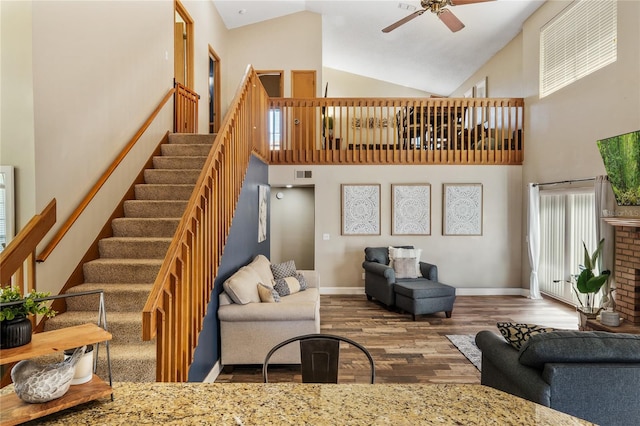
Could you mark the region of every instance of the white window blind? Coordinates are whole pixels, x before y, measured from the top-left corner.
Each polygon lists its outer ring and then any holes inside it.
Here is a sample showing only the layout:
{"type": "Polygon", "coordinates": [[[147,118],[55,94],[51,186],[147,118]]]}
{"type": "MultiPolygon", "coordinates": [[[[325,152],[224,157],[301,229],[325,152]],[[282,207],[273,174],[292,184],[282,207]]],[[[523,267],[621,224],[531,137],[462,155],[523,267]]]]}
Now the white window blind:
{"type": "Polygon", "coordinates": [[[540,34],[540,98],[544,97],[617,60],[617,0],[578,0],[542,28],[540,34]]]}

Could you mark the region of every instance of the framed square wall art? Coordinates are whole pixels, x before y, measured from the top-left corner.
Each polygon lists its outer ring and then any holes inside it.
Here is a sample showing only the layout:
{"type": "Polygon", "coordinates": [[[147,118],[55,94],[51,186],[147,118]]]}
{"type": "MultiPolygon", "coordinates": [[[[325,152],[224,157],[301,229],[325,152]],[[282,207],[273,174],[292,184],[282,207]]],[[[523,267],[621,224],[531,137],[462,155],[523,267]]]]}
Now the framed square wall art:
{"type": "Polygon", "coordinates": [[[431,184],[392,184],[392,235],[431,235],[431,184]]]}
{"type": "Polygon", "coordinates": [[[380,184],[341,184],[341,221],[342,235],[380,235],[380,184]]]}
{"type": "Polygon", "coordinates": [[[483,189],[482,184],[478,183],[466,184],[449,184],[445,183],[443,186],[443,235],[458,236],[471,236],[482,235],[483,227],[483,189]]]}
{"type": "Polygon", "coordinates": [[[267,214],[269,186],[265,185],[258,185],[259,193],[259,209],[258,232],[258,243],[265,241],[267,238],[267,214]]]}

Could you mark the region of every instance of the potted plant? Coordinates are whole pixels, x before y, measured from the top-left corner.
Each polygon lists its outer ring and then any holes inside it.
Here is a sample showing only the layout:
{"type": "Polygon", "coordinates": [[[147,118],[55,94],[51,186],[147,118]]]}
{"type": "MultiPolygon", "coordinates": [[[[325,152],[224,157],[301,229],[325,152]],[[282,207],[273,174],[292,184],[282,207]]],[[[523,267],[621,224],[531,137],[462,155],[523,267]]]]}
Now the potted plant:
{"type": "Polygon", "coordinates": [[[52,309],[45,299],[50,295],[50,293],[38,292],[30,292],[23,296],[16,287],[7,286],[0,289],[0,348],[5,349],[24,345],[31,341],[32,327],[29,315],[41,314],[47,317],[53,317],[57,312],[52,309]]]}
{"type": "Polygon", "coordinates": [[[604,244],[604,239],[601,239],[595,251],[590,255],[585,243],[583,241],[584,253],[584,264],[579,266],[580,274],[574,277],[575,283],[573,289],[578,299],[579,305],[578,310],[589,319],[594,319],[602,308],[595,306],[595,299],[597,294],[610,277],[611,270],[603,270],[597,277],[594,272],[596,265],[604,244]],[[581,298],[580,294],[584,295],[581,298]]]}

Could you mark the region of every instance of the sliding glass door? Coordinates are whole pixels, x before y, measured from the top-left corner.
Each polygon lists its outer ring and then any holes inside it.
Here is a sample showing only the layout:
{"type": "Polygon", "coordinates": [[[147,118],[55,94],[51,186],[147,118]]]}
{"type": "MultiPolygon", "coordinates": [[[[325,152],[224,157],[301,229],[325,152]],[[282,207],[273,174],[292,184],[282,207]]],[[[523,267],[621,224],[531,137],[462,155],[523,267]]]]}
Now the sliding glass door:
{"type": "Polygon", "coordinates": [[[567,282],[572,280],[572,276],[579,274],[579,265],[584,263],[583,240],[591,254],[597,245],[595,233],[595,199],[592,188],[585,190],[563,191],[540,191],[540,220],[541,244],[539,278],[541,292],[575,305],[577,301],[572,289],[572,285],[567,282]]]}

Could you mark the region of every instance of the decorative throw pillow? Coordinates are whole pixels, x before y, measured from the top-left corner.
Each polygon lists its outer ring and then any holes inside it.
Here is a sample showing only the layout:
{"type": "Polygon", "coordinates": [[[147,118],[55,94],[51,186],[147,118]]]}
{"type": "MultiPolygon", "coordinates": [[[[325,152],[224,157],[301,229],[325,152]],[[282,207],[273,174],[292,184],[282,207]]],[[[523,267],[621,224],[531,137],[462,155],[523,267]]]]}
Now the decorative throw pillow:
{"type": "Polygon", "coordinates": [[[293,260],[289,260],[289,261],[277,264],[271,264],[271,272],[272,270],[274,280],[276,280],[288,277],[295,277],[297,274],[296,266],[293,260]]]}
{"type": "Polygon", "coordinates": [[[296,277],[288,277],[284,278],[280,278],[275,280],[274,288],[281,297],[282,297],[299,292],[301,289],[300,283],[296,277]]]}
{"type": "Polygon", "coordinates": [[[257,289],[257,285],[261,280],[260,276],[251,268],[245,266],[241,268],[223,283],[223,287],[225,291],[234,302],[238,304],[245,304],[254,302],[259,304],[260,300],[259,294],[257,289]]]}
{"type": "Polygon", "coordinates": [[[388,249],[390,261],[389,266],[393,268],[395,260],[401,258],[414,258],[415,269],[417,277],[421,277],[422,276],[419,265],[422,249],[412,249],[398,248],[390,246],[388,249]]]}
{"type": "Polygon", "coordinates": [[[405,278],[417,278],[418,276],[415,265],[416,265],[415,258],[399,258],[395,259],[393,268],[395,272],[396,279],[405,278]]]}
{"type": "Polygon", "coordinates": [[[271,264],[269,260],[263,255],[257,255],[249,265],[247,266],[253,269],[261,278],[261,282],[271,287],[274,279],[271,269],[271,264]]]}
{"type": "Polygon", "coordinates": [[[537,334],[550,332],[553,331],[557,331],[557,329],[531,324],[504,322],[498,322],[497,327],[504,338],[511,346],[518,350],[526,343],[529,338],[537,334]]]}
{"type": "Polygon", "coordinates": [[[280,296],[274,288],[269,286],[262,283],[259,283],[257,287],[261,302],[271,303],[275,303],[280,302],[280,296]]]}
{"type": "Polygon", "coordinates": [[[307,289],[308,287],[308,285],[305,278],[302,274],[297,273],[296,275],[296,279],[298,280],[300,287],[300,291],[303,291],[307,289]]]}

